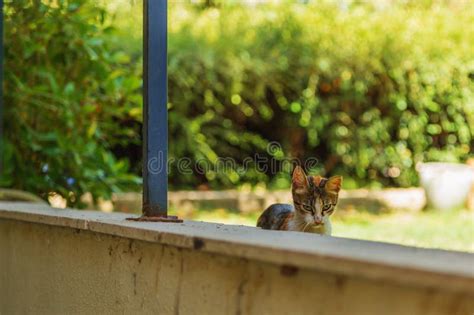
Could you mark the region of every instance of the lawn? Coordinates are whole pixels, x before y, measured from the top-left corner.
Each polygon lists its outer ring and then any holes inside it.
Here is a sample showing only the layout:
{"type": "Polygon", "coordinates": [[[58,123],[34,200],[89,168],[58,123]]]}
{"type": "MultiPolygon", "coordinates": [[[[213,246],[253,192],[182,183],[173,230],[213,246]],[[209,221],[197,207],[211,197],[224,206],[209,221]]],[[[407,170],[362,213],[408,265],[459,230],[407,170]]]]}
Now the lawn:
{"type": "MultiPolygon", "coordinates": [[[[377,214],[356,211],[336,213],[332,219],[333,227],[333,236],[387,242],[413,246],[474,252],[474,213],[465,210],[442,213],[427,211],[419,213],[399,212],[377,214]]],[[[192,213],[178,213],[182,218],[202,221],[254,226],[258,217],[258,213],[243,214],[222,209],[196,211],[192,213]]]]}

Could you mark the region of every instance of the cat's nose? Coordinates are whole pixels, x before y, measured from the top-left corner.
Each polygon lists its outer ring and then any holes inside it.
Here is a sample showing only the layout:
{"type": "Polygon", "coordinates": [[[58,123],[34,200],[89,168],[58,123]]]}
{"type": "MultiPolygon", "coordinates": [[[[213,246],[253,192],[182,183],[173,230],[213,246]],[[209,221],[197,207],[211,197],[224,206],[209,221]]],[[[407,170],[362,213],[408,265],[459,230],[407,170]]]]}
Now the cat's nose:
{"type": "Polygon", "coordinates": [[[317,224],[321,224],[322,222],[322,217],[317,216],[317,217],[314,218],[315,223],[317,224]]]}

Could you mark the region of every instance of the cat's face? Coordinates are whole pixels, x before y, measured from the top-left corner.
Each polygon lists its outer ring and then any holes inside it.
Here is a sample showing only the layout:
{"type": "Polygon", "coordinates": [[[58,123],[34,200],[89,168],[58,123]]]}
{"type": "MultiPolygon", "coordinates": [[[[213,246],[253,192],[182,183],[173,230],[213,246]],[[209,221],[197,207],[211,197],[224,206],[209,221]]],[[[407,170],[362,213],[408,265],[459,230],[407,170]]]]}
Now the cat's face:
{"type": "Polygon", "coordinates": [[[329,179],[318,176],[307,176],[302,168],[297,166],[293,172],[292,181],[292,192],[295,211],[304,218],[305,222],[309,224],[319,225],[323,225],[326,219],[334,212],[338,199],[338,194],[340,190],[342,182],[342,176],[334,176],[329,178],[329,179]]]}

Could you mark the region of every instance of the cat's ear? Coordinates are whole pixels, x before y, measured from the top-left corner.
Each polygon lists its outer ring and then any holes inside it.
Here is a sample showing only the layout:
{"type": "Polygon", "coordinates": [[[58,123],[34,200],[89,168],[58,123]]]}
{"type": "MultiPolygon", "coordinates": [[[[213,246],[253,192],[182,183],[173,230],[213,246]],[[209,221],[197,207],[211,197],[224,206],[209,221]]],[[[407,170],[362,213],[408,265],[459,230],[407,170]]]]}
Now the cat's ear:
{"type": "Polygon", "coordinates": [[[342,176],[333,176],[329,178],[325,186],[326,191],[330,192],[337,193],[340,191],[342,183],[342,176]]]}
{"type": "Polygon", "coordinates": [[[293,172],[292,179],[292,188],[295,193],[299,194],[306,193],[308,190],[309,185],[307,179],[306,175],[304,171],[300,166],[296,166],[293,172]]]}

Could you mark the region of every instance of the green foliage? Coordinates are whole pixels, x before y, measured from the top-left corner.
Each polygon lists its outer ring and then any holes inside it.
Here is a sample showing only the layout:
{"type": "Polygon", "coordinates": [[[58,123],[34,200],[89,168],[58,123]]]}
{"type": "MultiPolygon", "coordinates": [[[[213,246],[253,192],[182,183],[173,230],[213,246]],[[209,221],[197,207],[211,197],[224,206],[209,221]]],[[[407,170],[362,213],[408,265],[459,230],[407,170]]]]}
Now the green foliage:
{"type": "MultiPolygon", "coordinates": [[[[169,22],[169,102],[170,158],[188,157],[192,162],[203,161],[215,166],[221,157],[230,157],[243,164],[245,158],[259,154],[280,161],[286,157],[305,159],[316,156],[321,162],[312,172],[345,175],[345,188],[367,185],[386,185],[407,186],[417,184],[416,164],[421,161],[463,161],[474,152],[474,114],[473,3],[413,4],[374,7],[368,3],[339,6],[339,2],[319,1],[315,4],[242,5],[238,2],[204,1],[196,6],[170,1],[169,22]],[[266,147],[270,141],[281,142],[283,149],[267,153],[266,147]]],[[[110,1],[52,0],[48,1],[16,0],[6,3],[5,38],[5,167],[1,180],[2,185],[28,190],[46,197],[48,193],[59,192],[74,206],[82,194],[91,191],[95,197],[108,197],[112,191],[136,188],[138,178],[130,174],[129,163],[133,172],[139,175],[141,150],[139,135],[142,111],[141,88],[141,6],[123,0],[114,10],[110,1]]],[[[190,188],[202,184],[220,189],[249,184],[283,188],[289,185],[287,173],[258,172],[251,163],[245,173],[237,170],[179,173],[175,162],[170,168],[171,188],[190,188]]]]}
{"type": "Polygon", "coordinates": [[[2,185],[14,187],[36,193],[45,198],[53,191],[67,198],[68,205],[80,206],[80,197],[87,192],[91,192],[93,197],[109,197],[111,193],[122,188],[133,189],[139,182],[136,176],[129,174],[127,160],[117,160],[110,148],[123,142],[137,142],[138,136],[135,130],[122,126],[125,120],[138,118],[131,115],[140,104],[141,78],[130,64],[130,59],[123,52],[110,50],[108,42],[113,39],[114,29],[110,25],[105,11],[94,4],[78,0],[60,1],[43,1],[15,0],[5,4],[5,120],[4,167],[1,180],[2,185]]]}
{"type": "MultiPolygon", "coordinates": [[[[283,143],[285,155],[302,159],[314,156],[322,162],[314,172],[345,174],[347,187],[370,184],[407,186],[417,184],[416,163],[423,161],[462,161],[472,154],[474,143],[474,91],[473,86],[474,64],[472,45],[474,41],[472,4],[445,7],[436,5],[375,8],[367,4],[344,8],[319,2],[314,5],[243,6],[235,5],[199,10],[178,5],[172,7],[170,17],[169,66],[170,110],[171,147],[173,155],[214,160],[216,156],[252,156],[256,152],[263,152],[269,140],[283,143]]],[[[262,181],[253,174],[242,174],[233,179],[233,183],[262,181]]],[[[181,184],[194,184],[197,177],[180,177],[175,182],[181,184]]],[[[225,184],[227,174],[219,174],[212,184],[220,188],[219,180],[225,184]]],[[[275,186],[282,176],[273,176],[275,186]]]]}

